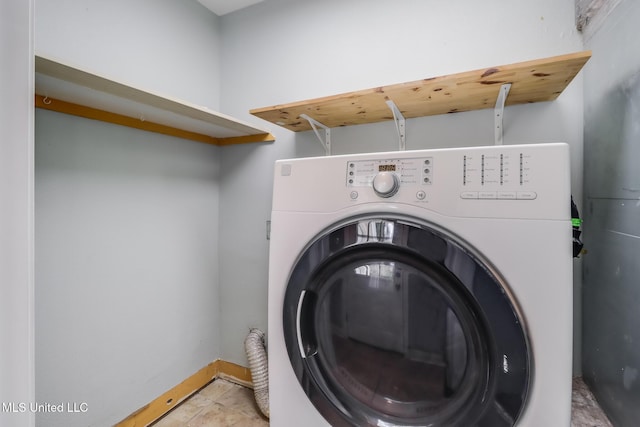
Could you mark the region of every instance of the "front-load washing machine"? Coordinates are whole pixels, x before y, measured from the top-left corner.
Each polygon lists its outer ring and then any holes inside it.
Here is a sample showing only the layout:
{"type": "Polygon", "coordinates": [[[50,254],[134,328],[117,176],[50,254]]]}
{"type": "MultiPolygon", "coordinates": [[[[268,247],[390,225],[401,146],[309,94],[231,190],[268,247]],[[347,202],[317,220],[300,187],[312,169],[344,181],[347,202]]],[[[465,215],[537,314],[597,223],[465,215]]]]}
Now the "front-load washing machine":
{"type": "Polygon", "coordinates": [[[569,150],[565,143],[480,147],[377,153],[276,161],[271,226],[269,273],[269,372],[271,426],[362,426],[561,427],[570,425],[572,355],[572,230],[570,218],[569,150]]]}

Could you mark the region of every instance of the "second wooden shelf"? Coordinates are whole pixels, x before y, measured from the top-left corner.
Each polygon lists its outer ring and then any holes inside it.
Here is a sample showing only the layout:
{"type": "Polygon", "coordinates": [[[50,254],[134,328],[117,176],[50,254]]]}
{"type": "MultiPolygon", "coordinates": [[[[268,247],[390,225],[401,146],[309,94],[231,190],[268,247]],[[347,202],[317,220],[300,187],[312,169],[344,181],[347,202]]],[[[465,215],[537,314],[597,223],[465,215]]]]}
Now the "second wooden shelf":
{"type": "Polygon", "coordinates": [[[330,128],[392,120],[394,116],[385,101],[393,100],[405,118],[411,118],[489,108],[494,108],[501,84],[512,83],[505,105],[510,105],[555,100],[582,68],[591,56],[590,50],[570,54],[489,68],[352,92],[309,100],[255,109],[250,111],[253,115],[296,132],[310,130],[310,123],[299,116],[305,114],[330,128]]]}

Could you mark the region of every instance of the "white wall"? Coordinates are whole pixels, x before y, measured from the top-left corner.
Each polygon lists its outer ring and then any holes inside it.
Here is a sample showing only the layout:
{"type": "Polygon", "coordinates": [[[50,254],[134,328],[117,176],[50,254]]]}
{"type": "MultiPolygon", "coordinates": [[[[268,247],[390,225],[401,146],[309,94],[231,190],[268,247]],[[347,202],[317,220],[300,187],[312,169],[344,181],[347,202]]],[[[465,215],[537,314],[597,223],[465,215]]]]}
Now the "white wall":
{"type": "Polygon", "coordinates": [[[181,99],[216,110],[219,106],[220,90],[219,60],[220,48],[218,17],[194,0],[179,1],[171,0],[114,0],[110,1],[94,0],[37,0],[35,16],[35,50],[37,54],[47,55],[140,88],[181,99]]]}
{"type": "Polygon", "coordinates": [[[39,402],[86,402],[90,410],[85,414],[38,414],[38,423],[47,426],[80,426],[113,424],[170,389],[220,355],[217,269],[218,151],[215,147],[55,113],[39,109],[36,119],[36,397],[39,402]]]}
{"type": "MultiPolygon", "coordinates": [[[[573,52],[583,49],[581,37],[575,30],[573,0],[454,1],[424,0],[337,0],[315,1],[270,0],[223,17],[222,79],[223,83],[221,107],[226,113],[250,120],[259,120],[247,114],[250,109],[350,91],[573,52]]],[[[312,131],[298,134],[267,124],[278,140],[274,144],[228,147],[222,151],[220,234],[225,250],[221,251],[221,313],[228,326],[222,330],[224,358],[245,364],[241,341],[251,326],[266,329],[268,243],[265,238],[265,222],[270,216],[272,168],[275,159],[324,154],[312,131]]],[[[565,141],[571,145],[573,193],[579,196],[582,191],[582,82],[579,76],[555,102],[508,107],[505,114],[505,144],[565,141]]],[[[407,124],[407,149],[493,144],[493,111],[480,111],[409,120],[407,124]]],[[[398,149],[394,124],[386,123],[335,129],[331,135],[335,154],[398,149]]],[[[575,280],[580,280],[578,267],[575,280]]]]}
{"type": "Polygon", "coordinates": [[[30,427],[34,425],[35,418],[29,411],[20,412],[20,405],[33,401],[34,395],[33,256],[33,84],[33,1],[10,0],[0,2],[0,95],[0,346],[0,426],[30,427]],[[6,404],[13,404],[16,412],[4,410],[6,404]]]}
{"type": "MultiPolygon", "coordinates": [[[[202,144],[38,109],[36,119],[36,272],[36,400],[43,403],[87,403],[88,413],[37,413],[37,424],[48,427],[101,426],[114,424],[221,356],[218,266],[219,147],[202,144]]],[[[219,53],[220,39],[218,18],[195,1],[153,0],[114,0],[38,0],[35,18],[35,51],[135,85],[212,108],[219,105],[219,53]]]]}

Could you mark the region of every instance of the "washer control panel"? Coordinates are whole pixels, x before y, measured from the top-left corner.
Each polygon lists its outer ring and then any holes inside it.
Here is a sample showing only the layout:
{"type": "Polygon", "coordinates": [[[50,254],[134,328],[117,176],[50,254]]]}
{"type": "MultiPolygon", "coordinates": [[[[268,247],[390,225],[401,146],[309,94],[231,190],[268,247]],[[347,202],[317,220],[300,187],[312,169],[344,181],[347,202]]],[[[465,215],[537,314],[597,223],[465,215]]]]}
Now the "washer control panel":
{"type": "Polygon", "coordinates": [[[354,200],[358,198],[358,187],[372,188],[376,196],[382,198],[389,198],[397,194],[401,188],[411,189],[412,199],[420,201],[425,199],[429,193],[433,193],[435,163],[439,164],[440,172],[446,173],[446,179],[436,183],[440,190],[455,192],[460,199],[469,200],[534,200],[538,197],[533,180],[534,159],[531,150],[516,150],[497,147],[482,149],[473,149],[456,151],[454,156],[442,154],[422,157],[363,159],[346,161],[346,186],[351,189],[350,197],[354,200]]]}
{"type": "Polygon", "coordinates": [[[384,198],[393,196],[403,185],[431,185],[433,182],[433,157],[421,157],[419,158],[385,159],[369,160],[356,160],[347,162],[346,173],[346,185],[353,188],[360,187],[372,187],[377,195],[384,198]]]}
{"type": "Polygon", "coordinates": [[[375,209],[395,212],[405,206],[453,217],[539,219],[566,219],[570,213],[570,193],[569,146],[565,143],[541,143],[535,144],[465,147],[368,153],[282,160],[276,161],[275,176],[278,187],[274,187],[273,210],[318,212],[319,213],[342,212],[344,208],[375,209]]]}

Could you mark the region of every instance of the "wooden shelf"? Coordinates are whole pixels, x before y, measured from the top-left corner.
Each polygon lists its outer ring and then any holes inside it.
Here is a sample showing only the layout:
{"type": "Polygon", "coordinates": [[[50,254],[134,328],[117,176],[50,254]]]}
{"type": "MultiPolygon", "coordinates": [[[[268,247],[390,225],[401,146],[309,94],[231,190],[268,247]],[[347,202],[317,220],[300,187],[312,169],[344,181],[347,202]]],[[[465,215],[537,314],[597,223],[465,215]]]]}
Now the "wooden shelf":
{"type": "Polygon", "coordinates": [[[242,143],[275,141],[274,137],[267,131],[223,114],[208,109],[137,88],[61,62],[50,58],[35,56],[35,76],[36,107],[42,108],[145,130],[216,145],[226,145],[242,143]]]}
{"type": "Polygon", "coordinates": [[[329,128],[393,120],[392,112],[385,101],[392,100],[405,118],[411,118],[489,108],[494,108],[501,84],[512,83],[505,105],[510,105],[555,100],[582,68],[591,56],[590,50],[576,53],[449,75],[346,93],[338,95],[250,110],[253,115],[296,132],[310,130],[310,123],[299,116],[305,114],[329,128]]]}

